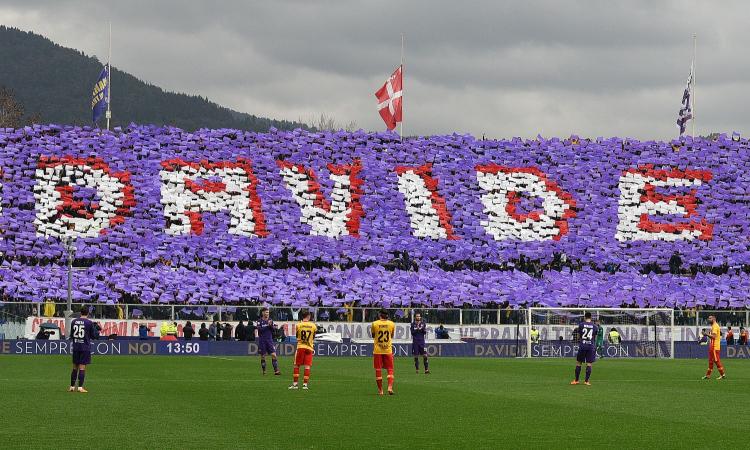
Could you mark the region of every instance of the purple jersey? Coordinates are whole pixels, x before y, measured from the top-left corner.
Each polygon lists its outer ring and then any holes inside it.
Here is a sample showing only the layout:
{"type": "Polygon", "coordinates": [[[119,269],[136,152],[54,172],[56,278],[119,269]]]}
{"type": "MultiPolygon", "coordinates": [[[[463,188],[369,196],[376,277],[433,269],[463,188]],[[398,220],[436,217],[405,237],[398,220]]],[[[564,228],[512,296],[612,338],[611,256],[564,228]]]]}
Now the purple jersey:
{"type": "Polygon", "coordinates": [[[274,322],[270,319],[266,320],[261,318],[256,323],[256,328],[258,332],[258,337],[259,341],[269,342],[273,342],[273,336],[274,322]]]}
{"type": "Polygon", "coordinates": [[[418,344],[425,345],[425,336],[427,331],[426,329],[426,325],[424,321],[416,322],[416,321],[411,323],[411,333],[414,344],[418,344]]]}
{"type": "Polygon", "coordinates": [[[93,322],[86,318],[78,318],[71,321],[70,338],[73,342],[73,351],[78,352],[91,352],[91,341],[95,333],[95,326],[93,322]]]}
{"type": "Polygon", "coordinates": [[[580,341],[580,347],[586,349],[593,348],[596,337],[599,331],[597,325],[591,322],[584,322],[579,323],[578,330],[578,334],[580,341]]]}

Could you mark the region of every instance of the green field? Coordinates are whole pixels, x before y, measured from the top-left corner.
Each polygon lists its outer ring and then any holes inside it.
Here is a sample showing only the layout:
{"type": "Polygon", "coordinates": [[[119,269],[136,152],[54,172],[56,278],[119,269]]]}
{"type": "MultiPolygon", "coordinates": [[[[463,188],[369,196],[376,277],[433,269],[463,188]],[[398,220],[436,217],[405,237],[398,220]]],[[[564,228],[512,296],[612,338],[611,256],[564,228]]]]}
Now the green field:
{"type": "Polygon", "coordinates": [[[591,387],[568,385],[574,368],[571,360],[539,360],[434,358],[431,362],[432,375],[415,375],[411,359],[397,358],[395,397],[378,397],[369,358],[316,358],[309,391],[287,391],[291,376],[291,359],[281,359],[283,376],[261,375],[257,357],[96,357],[87,372],[88,394],[68,393],[69,357],[43,356],[0,356],[2,419],[0,448],[284,448],[518,448],[579,448],[602,447],[721,448],[742,447],[750,431],[747,408],[750,403],[750,361],[726,361],[729,380],[700,381],[706,366],[703,360],[605,360],[595,363],[591,387]]]}

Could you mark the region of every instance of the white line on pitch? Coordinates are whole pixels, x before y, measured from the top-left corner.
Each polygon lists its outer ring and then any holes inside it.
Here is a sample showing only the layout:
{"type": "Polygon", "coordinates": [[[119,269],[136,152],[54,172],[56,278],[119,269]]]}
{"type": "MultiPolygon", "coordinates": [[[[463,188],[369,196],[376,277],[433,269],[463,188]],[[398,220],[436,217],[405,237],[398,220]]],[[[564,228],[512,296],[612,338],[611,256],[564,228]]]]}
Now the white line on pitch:
{"type": "Polygon", "coordinates": [[[198,355],[199,357],[206,358],[218,359],[222,360],[231,361],[235,361],[234,359],[222,357],[215,356],[199,355],[198,355]]]}

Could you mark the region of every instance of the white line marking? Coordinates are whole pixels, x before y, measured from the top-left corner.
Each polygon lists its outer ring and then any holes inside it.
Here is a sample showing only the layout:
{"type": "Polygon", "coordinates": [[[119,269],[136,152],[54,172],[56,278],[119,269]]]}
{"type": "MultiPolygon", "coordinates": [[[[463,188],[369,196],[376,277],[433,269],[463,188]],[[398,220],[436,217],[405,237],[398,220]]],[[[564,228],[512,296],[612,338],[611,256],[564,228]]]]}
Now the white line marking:
{"type": "Polygon", "coordinates": [[[196,355],[202,358],[208,358],[224,360],[229,361],[235,361],[235,359],[228,358],[216,356],[200,355],[196,355]]]}

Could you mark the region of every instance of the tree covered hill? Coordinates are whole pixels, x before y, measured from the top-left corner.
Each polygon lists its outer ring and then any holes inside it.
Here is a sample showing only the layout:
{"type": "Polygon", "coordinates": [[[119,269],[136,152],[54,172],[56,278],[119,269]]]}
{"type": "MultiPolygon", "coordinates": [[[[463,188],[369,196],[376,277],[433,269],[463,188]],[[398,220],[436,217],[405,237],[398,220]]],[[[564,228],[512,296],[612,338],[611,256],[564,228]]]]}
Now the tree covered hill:
{"type": "MultiPolygon", "coordinates": [[[[44,123],[79,124],[90,124],[91,118],[90,104],[92,88],[102,68],[102,62],[77,50],[63,47],[40,35],[0,25],[0,85],[12,90],[16,99],[24,108],[26,115],[44,123]]],[[[113,126],[123,126],[131,122],[162,125],[172,125],[188,130],[200,128],[234,128],[255,131],[266,131],[271,127],[282,129],[291,129],[305,126],[299,123],[275,120],[237,112],[214,103],[203,97],[169,92],[113,67],[112,73],[113,97],[113,126]]]]}

